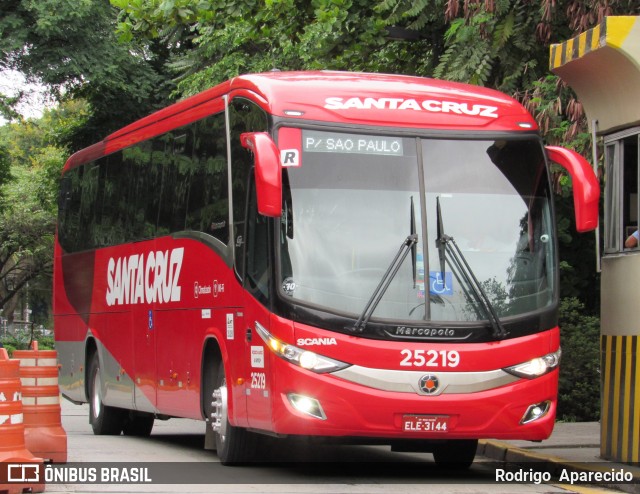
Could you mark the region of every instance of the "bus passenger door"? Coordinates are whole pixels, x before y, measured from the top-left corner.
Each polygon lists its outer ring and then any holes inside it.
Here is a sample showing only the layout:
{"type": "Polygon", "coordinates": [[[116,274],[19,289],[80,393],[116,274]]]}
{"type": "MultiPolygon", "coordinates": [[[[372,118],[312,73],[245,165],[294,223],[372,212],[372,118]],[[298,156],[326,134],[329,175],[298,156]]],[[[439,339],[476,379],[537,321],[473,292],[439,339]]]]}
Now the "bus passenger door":
{"type": "Polygon", "coordinates": [[[255,329],[258,324],[269,331],[270,315],[269,307],[271,296],[271,282],[270,278],[271,262],[269,219],[257,213],[255,186],[251,179],[245,235],[245,266],[244,291],[245,303],[244,314],[246,346],[245,362],[248,367],[245,380],[248,419],[250,427],[261,429],[271,429],[271,396],[269,372],[269,350],[255,329]]]}

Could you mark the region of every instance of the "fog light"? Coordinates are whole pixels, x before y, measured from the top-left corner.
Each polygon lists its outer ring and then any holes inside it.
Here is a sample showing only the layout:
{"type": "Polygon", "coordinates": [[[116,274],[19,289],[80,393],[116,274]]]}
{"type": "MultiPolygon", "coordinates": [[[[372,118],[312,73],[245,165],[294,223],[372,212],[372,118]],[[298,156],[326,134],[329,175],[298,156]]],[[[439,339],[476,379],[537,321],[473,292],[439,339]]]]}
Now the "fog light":
{"type": "Polygon", "coordinates": [[[550,409],[551,405],[551,401],[545,401],[538,404],[530,405],[520,421],[521,425],[529,423],[539,419],[543,417],[547,414],[550,409]]]}
{"type": "Polygon", "coordinates": [[[302,413],[322,420],[326,420],[326,416],[318,400],[302,395],[292,393],[287,395],[287,397],[292,406],[298,411],[302,413]]]}

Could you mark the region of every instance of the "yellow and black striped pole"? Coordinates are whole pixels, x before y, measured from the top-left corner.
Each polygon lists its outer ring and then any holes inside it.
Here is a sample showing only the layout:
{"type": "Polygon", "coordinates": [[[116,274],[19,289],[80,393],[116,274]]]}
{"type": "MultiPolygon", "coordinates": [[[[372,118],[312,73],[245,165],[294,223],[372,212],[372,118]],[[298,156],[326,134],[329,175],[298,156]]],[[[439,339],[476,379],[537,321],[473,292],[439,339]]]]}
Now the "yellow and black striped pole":
{"type": "Polygon", "coordinates": [[[601,455],[605,458],[623,462],[640,462],[640,335],[601,335],[602,387],[601,446],[601,455]]]}

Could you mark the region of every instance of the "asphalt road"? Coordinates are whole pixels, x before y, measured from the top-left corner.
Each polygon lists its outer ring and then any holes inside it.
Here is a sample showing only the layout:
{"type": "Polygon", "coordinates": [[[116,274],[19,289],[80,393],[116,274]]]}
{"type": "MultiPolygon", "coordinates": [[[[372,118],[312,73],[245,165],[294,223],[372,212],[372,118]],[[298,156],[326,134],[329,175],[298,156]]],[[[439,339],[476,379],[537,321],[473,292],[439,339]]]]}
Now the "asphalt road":
{"type": "Polygon", "coordinates": [[[264,452],[270,463],[238,467],[223,467],[214,452],[204,450],[204,422],[182,419],[156,421],[150,438],[117,436],[94,436],[88,421],[88,405],[78,406],[63,400],[63,424],[68,436],[68,464],[66,468],[50,467],[47,475],[58,476],[58,483],[46,483],[46,492],[69,493],[102,493],[106,492],[129,493],[198,493],[202,492],[235,493],[375,494],[380,493],[414,494],[419,493],[545,493],[568,492],[559,486],[533,482],[525,483],[496,482],[496,469],[501,466],[479,456],[469,471],[462,473],[445,472],[436,466],[430,454],[392,453],[388,447],[319,445],[292,441],[271,443],[264,452]],[[96,481],[77,483],[64,480],[63,475],[84,477],[96,481]],[[126,483],[137,478],[141,483],[126,483]]]}

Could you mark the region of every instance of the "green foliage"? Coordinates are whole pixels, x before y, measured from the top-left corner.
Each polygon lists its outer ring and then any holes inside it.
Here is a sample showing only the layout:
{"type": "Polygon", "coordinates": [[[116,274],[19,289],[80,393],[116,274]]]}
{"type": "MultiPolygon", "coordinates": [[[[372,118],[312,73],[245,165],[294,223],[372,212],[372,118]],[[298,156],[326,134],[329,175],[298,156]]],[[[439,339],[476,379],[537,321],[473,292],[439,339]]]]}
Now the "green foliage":
{"type": "Polygon", "coordinates": [[[561,145],[575,150],[585,156],[591,156],[591,136],[587,130],[585,117],[581,106],[572,90],[568,87],[556,76],[547,75],[533,82],[523,90],[518,91],[515,95],[536,118],[546,142],[552,145],[561,145]]]}
{"type": "MultiPolygon", "coordinates": [[[[83,126],[74,128],[72,133],[62,133],[73,150],[90,144],[114,130],[146,114],[160,102],[164,102],[172,85],[169,79],[158,74],[163,69],[162,49],[156,51],[154,44],[140,45],[118,43],[115,31],[116,13],[107,0],[14,0],[3,2],[0,20],[0,69],[9,69],[21,71],[29,80],[44,84],[58,101],[81,98],[90,103],[91,110],[89,117],[83,126]]],[[[16,102],[3,97],[0,107],[5,115],[16,118],[12,108],[16,102]]]]}
{"type": "Polygon", "coordinates": [[[53,336],[45,336],[42,331],[38,329],[36,329],[29,331],[21,330],[11,334],[0,336],[0,342],[7,351],[11,359],[15,350],[27,350],[31,348],[31,344],[34,340],[38,342],[38,350],[50,350],[55,349],[55,344],[53,336]]]}
{"type": "Polygon", "coordinates": [[[21,95],[19,91],[17,96],[8,96],[0,93],[0,116],[1,116],[8,120],[11,120],[19,118],[19,114],[15,111],[14,107],[20,102],[21,95]]]}
{"type": "Polygon", "coordinates": [[[55,216],[51,207],[40,202],[38,196],[40,181],[36,170],[17,167],[12,170],[16,179],[5,186],[6,195],[12,206],[0,215],[0,282],[0,307],[2,307],[30,281],[38,276],[50,277],[52,264],[53,236],[55,224],[55,216]]]}
{"type": "Polygon", "coordinates": [[[70,151],[63,145],[70,140],[75,133],[86,124],[90,117],[89,104],[82,100],[74,100],[63,103],[54,109],[46,110],[41,118],[21,121],[4,126],[0,131],[0,146],[6,150],[12,172],[22,179],[8,184],[0,175],[0,183],[5,183],[6,187],[0,187],[0,192],[4,193],[13,192],[12,203],[17,208],[16,200],[23,201],[19,204],[30,204],[34,202],[52,214],[56,214],[57,204],[57,184],[62,167],[70,151]]]}
{"type": "Polygon", "coordinates": [[[594,316],[599,314],[600,296],[600,281],[599,274],[596,270],[595,235],[591,233],[578,234],[575,229],[575,220],[573,198],[570,187],[566,186],[556,197],[557,228],[560,259],[559,267],[560,271],[560,296],[565,297],[574,297],[579,299],[586,305],[585,310],[588,315],[594,316]]]}
{"type": "Polygon", "coordinates": [[[48,319],[47,310],[50,299],[51,275],[53,259],[53,242],[57,209],[57,185],[61,170],[69,152],[60,143],[66,141],[76,130],[84,125],[89,117],[88,105],[80,100],[62,104],[58,108],[45,111],[42,118],[10,124],[0,128],[0,155],[10,171],[11,180],[4,180],[0,174],[0,196],[6,198],[4,210],[0,210],[0,308],[6,308],[5,315],[11,314],[24,287],[29,283],[32,291],[31,298],[33,303],[38,306],[38,317],[43,323],[48,319]]]}
{"type": "Polygon", "coordinates": [[[419,0],[412,2],[408,2],[401,0],[384,0],[377,3],[376,9],[386,21],[386,24],[392,26],[402,26],[411,31],[419,32],[439,30],[442,29],[438,38],[441,38],[444,31],[446,6],[447,1],[441,0],[419,0]]]}
{"type": "Polygon", "coordinates": [[[0,213],[6,207],[5,200],[5,196],[1,187],[8,182],[11,176],[10,173],[10,167],[11,163],[10,156],[8,149],[0,143],[0,213]]]}
{"type": "Polygon", "coordinates": [[[584,304],[574,297],[561,299],[559,314],[559,318],[561,345],[563,354],[560,369],[558,410],[557,415],[559,419],[570,421],[594,421],[599,419],[600,407],[600,376],[599,372],[600,356],[600,339],[599,318],[587,314],[584,304]]]}
{"type": "Polygon", "coordinates": [[[334,69],[365,70],[371,65],[381,68],[394,59],[387,52],[382,54],[378,52],[385,42],[386,27],[383,19],[373,11],[368,0],[270,0],[265,2],[253,0],[213,2],[209,1],[163,0],[128,2],[115,0],[111,3],[120,10],[118,29],[122,39],[160,40],[171,47],[172,56],[168,66],[177,76],[179,95],[192,94],[242,73],[267,71],[275,68],[283,70],[314,69],[334,69]]]}
{"type": "Polygon", "coordinates": [[[530,84],[540,76],[539,66],[546,71],[545,58],[538,52],[535,37],[536,20],[525,1],[513,1],[511,2],[497,2],[492,12],[487,11],[485,4],[477,4],[476,11],[465,18],[461,17],[453,19],[445,35],[446,48],[434,72],[435,77],[492,87],[508,93],[513,93],[517,88],[530,84]]]}
{"type": "Polygon", "coordinates": [[[55,342],[53,336],[40,336],[36,338],[38,342],[39,348],[39,350],[50,350],[55,349],[55,342]]]}

